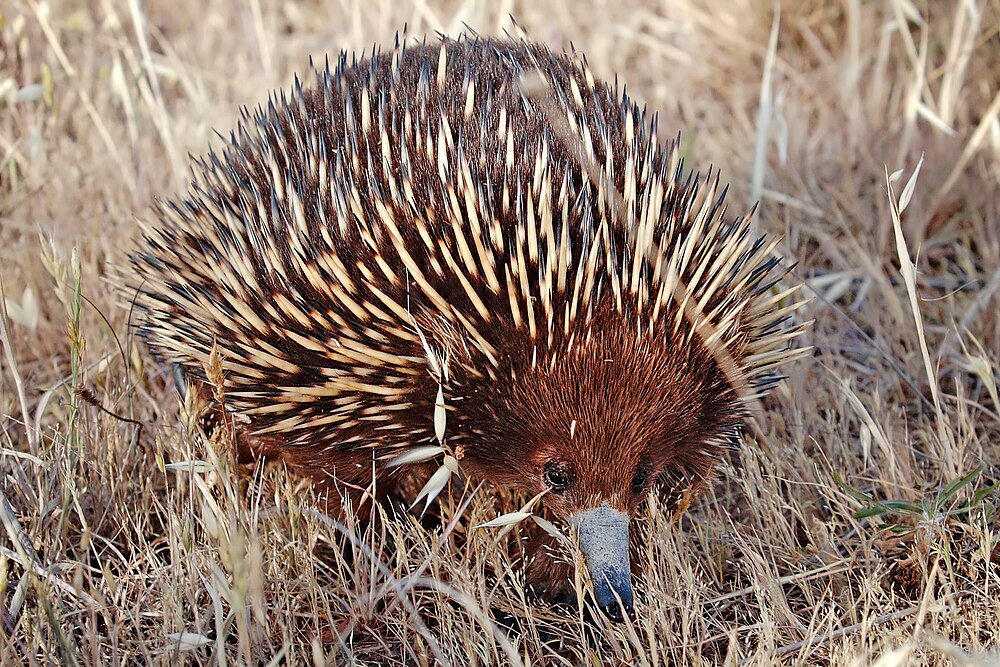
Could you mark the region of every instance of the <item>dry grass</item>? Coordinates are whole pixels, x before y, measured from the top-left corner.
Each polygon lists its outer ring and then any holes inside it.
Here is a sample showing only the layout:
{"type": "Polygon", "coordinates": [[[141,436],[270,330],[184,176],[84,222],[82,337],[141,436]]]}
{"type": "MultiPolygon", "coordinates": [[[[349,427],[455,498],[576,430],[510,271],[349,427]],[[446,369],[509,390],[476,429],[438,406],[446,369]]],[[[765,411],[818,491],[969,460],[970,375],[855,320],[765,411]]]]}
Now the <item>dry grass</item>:
{"type": "Polygon", "coordinates": [[[1000,559],[997,481],[1000,477],[1000,39],[997,1],[784,2],[778,17],[769,3],[683,0],[656,2],[293,2],[15,0],[0,5],[0,276],[5,297],[0,365],[2,543],[0,547],[0,655],[4,663],[241,663],[492,664],[518,660],[532,664],[998,664],[1000,559]],[[617,628],[525,602],[515,552],[495,546],[496,530],[472,528],[520,502],[488,489],[444,494],[438,524],[405,518],[362,540],[317,513],[305,484],[273,468],[239,483],[229,461],[201,439],[167,379],[128,336],[127,317],[104,280],[155,195],[184,187],[187,152],[200,153],[234,121],[239,104],[255,104],[306,66],[308,56],[384,43],[407,21],[411,34],[459,31],[463,21],[484,34],[507,28],[510,11],[536,40],[583,49],[599,75],[619,74],[635,95],[660,112],[662,129],[684,131],[690,164],[721,166],[737,209],[761,198],[760,226],[787,236],[782,249],[820,297],[812,305],[814,358],[788,369],[789,380],[767,401],[761,443],[750,442],[727,462],[711,492],[674,525],[651,507],[644,528],[652,535],[636,625],[617,628]],[[922,157],[916,185],[905,188],[922,157]]]}

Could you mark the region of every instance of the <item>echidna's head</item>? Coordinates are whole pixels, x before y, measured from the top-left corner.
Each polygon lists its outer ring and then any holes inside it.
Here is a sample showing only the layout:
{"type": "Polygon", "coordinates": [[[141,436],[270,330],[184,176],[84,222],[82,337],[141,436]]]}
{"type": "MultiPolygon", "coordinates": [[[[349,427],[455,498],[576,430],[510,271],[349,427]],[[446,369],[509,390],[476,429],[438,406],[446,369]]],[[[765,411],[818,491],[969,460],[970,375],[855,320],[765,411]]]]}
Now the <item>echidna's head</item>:
{"type": "Polygon", "coordinates": [[[469,424],[478,434],[478,442],[467,455],[481,476],[531,494],[548,490],[543,502],[550,511],[576,531],[593,581],[595,601],[608,617],[617,621],[632,610],[629,556],[629,521],[654,489],[665,491],[671,500],[705,480],[726,440],[733,436],[739,416],[739,402],[711,356],[698,341],[673,340],[670,331],[655,330],[643,335],[623,325],[620,313],[607,312],[593,318],[587,331],[572,348],[564,344],[547,352],[512,339],[506,351],[511,373],[499,383],[483,383],[473,395],[465,397],[461,411],[471,416],[469,424]]]}

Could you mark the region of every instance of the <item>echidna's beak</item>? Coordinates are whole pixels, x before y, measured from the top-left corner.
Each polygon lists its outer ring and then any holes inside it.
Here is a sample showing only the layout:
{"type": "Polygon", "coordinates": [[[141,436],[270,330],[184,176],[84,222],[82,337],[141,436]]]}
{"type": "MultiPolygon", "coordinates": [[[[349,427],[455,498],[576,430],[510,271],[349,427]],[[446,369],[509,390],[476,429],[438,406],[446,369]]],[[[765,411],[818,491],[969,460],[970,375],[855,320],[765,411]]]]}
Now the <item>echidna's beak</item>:
{"type": "Polygon", "coordinates": [[[602,612],[614,622],[622,622],[626,615],[631,616],[633,611],[633,597],[629,559],[629,516],[624,512],[614,509],[605,502],[596,508],[577,512],[570,516],[570,523],[578,529],[580,545],[593,581],[595,599],[602,612]]]}

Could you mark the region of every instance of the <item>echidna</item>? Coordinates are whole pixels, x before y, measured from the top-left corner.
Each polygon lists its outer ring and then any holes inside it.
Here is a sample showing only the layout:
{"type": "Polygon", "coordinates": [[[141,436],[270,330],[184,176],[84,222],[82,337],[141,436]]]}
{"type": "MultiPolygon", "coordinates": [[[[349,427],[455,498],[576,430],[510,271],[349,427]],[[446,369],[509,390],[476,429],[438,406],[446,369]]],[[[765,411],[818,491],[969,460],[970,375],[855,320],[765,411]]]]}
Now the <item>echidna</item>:
{"type": "MultiPolygon", "coordinates": [[[[434,418],[439,390],[448,408],[445,447],[461,454],[463,473],[533,495],[547,489],[547,509],[578,531],[599,608],[614,621],[633,610],[628,544],[630,518],[655,486],[674,494],[698,489],[739,429],[749,395],[765,393],[776,381],[775,368],[798,354],[789,344],[803,329],[790,318],[799,305],[795,290],[775,287],[786,274],[772,254],[777,242],[753,235],[749,215],[727,219],[717,176],[702,179],[683,172],[676,141],[662,146],[655,138],[656,121],[620,90],[595,80],[584,59],[525,41],[466,38],[408,45],[319,69],[313,86],[296,85],[243,118],[223,150],[197,162],[189,194],[158,206],[132,259],[142,335],[157,356],[203,382],[212,349],[222,353],[225,409],[234,414],[242,456],[282,459],[333,496],[358,501],[365,488],[391,494],[396,470],[386,463],[415,448],[437,443],[434,418]]],[[[542,590],[558,590],[568,570],[543,561],[528,571],[542,590]]]]}

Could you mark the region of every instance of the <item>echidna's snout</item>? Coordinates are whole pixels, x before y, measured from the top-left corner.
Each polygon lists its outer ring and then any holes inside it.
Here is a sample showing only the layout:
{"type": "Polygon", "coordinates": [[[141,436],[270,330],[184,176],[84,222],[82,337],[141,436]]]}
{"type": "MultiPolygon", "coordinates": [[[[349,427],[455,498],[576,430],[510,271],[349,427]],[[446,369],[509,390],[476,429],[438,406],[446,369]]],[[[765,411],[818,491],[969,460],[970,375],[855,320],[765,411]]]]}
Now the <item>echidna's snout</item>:
{"type": "Polygon", "coordinates": [[[602,505],[592,509],[576,512],[570,516],[570,523],[578,530],[580,547],[584,555],[593,583],[595,601],[603,613],[614,622],[622,622],[626,615],[631,616],[633,612],[633,597],[629,559],[629,515],[613,508],[605,501],[602,505]]]}

